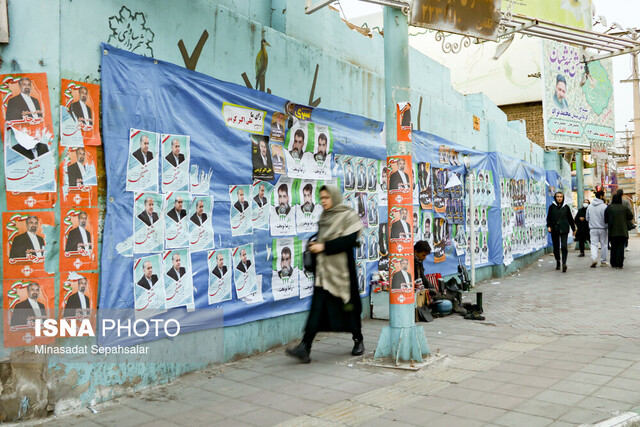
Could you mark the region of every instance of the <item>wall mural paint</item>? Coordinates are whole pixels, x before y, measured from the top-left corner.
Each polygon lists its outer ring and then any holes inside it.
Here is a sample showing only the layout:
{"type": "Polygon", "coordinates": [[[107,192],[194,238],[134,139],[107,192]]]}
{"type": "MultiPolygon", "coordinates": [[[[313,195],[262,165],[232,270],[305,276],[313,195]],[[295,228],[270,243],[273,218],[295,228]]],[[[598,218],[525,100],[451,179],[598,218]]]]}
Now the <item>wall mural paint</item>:
{"type": "Polygon", "coordinates": [[[154,40],[155,34],[150,28],[146,27],[146,18],[143,12],[137,12],[133,13],[126,6],[122,6],[118,14],[108,18],[109,26],[112,32],[108,39],[108,43],[116,47],[141,55],[150,57],[154,56],[151,44],[154,40]]]}
{"type": "Polygon", "coordinates": [[[196,46],[191,55],[189,55],[187,51],[184,43],[182,39],[179,40],[178,45],[181,54],[184,62],[187,69],[195,71],[196,66],[199,58],[202,52],[202,50],[210,34],[205,29],[201,35],[199,40],[196,46]]]}

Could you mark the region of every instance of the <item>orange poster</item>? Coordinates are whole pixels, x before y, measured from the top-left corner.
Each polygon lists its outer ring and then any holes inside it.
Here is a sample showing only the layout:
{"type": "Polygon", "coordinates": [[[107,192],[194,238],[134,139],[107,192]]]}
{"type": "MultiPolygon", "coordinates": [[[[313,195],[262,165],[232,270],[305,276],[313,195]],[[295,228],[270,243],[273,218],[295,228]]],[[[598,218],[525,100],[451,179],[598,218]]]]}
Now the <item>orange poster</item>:
{"type": "Polygon", "coordinates": [[[7,210],[41,209],[46,209],[53,208],[57,199],[57,194],[55,193],[24,192],[12,191],[6,191],[7,205],[7,210]]]}
{"type": "Polygon", "coordinates": [[[395,254],[413,254],[413,205],[407,205],[399,206],[395,205],[389,205],[389,217],[388,221],[389,227],[389,237],[390,253],[395,254]]]}
{"type": "Polygon", "coordinates": [[[389,205],[393,204],[400,205],[413,205],[412,166],[410,154],[403,156],[391,156],[387,158],[387,165],[390,172],[388,175],[388,187],[389,191],[388,200],[389,205]]]}
{"type": "Polygon", "coordinates": [[[411,116],[410,110],[411,106],[409,102],[404,102],[396,104],[397,130],[397,141],[406,142],[411,142],[412,138],[411,131],[412,133],[411,116]]]}
{"type": "Polygon", "coordinates": [[[37,319],[54,318],[54,278],[10,280],[3,280],[3,300],[4,348],[12,347],[51,344],[55,342],[55,337],[36,336],[35,323],[37,319]]]}
{"type": "Polygon", "coordinates": [[[61,212],[60,243],[60,271],[94,270],[98,268],[97,245],[98,219],[98,208],[71,208],[61,212]]]}
{"type": "Polygon", "coordinates": [[[58,318],[90,319],[94,332],[96,329],[96,322],[98,290],[98,273],[76,272],[71,272],[67,273],[61,273],[61,281],[58,312],[58,318]]]}
{"type": "Polygon", "coordinates": [[[59,170],[59,179],[61,195],[61,208],[63,212],[71,208],[79,206],[97,206],[98,197],[97,190],[97,147],[59,147],[59,157],[60,161],[59,170]]]}
{"type": "Polygon", "coordinates": [[[45,227],[51,231],[55,225],[54,211],[29,211],[27,212],[4,212],[2,218],[4,259],[3,260],[3,277],[27,277],[27,278],[48,276],[52,274],[45,271],[45,258],[50,257],[52,243],[45,236],[45,227]]]}
{"type": "MultiPolygon", "coordinates": [[[[54,136],[46,73],[17,73],[1,75],[0,93],[2,97],[2,104],[0,118],[0,126],[4,135],[6,127],[11,127],[38,140],[38,144],[45,144],[50,146],[54,136]]],[[[39,153],[41,145],[37,145],[39,153]]]]}
{"type": "Polygon", "coordinates": [[[61,146],[77,147],[101,145],[99,121],[99,109],[100,89],[100,85],[61,79],[61,86],[60,131],[60,142],[61,146]]]}
{"type": "Polygon", "coordinates": [[[390,256],[389,268],[390,300],[391,304],[414,304],[414,281],[413,254],[409,255],[398,255],[390,256]]]}

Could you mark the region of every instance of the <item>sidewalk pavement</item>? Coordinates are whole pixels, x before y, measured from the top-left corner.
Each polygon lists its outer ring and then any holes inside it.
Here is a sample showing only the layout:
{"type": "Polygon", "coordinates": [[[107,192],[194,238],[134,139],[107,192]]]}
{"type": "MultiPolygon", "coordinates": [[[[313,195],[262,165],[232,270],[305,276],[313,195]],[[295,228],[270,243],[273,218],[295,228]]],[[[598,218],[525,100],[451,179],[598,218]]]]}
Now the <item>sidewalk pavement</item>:
{"type": "MultiPolygon", "coordinates": [[[[231,363],[186,375],[167,385],[146,390],[96,406],[97,415],[85,408],[79,413],[47,419],[45,426],[89,425],[218,426],[260,425],[307,426],[357,425],[378,426],[481,426],[564,426],[598,422],[633,410],[640,405],[640,239],[633,237],[623,271],[608,267],[589,268],[590,258],[577,258],[578,251],[570,251],[567,274],[556,271],[553,255],[542,256],[540,261],[511,276],[482,283],[486,322],[472,321],[453,315],[424,325],[432,354],[445,356],[416,372],[375,367],[361,363],[372,357],[380,332],[386,321],[368,320],[363,323],[367,352],[364,358],[349,356],[353,342],[347,334],[321,334],[314,346],[311,364],[300,364],[285,356],[283,347],[231,363]]],[[[475,297],[470,295],[465,298],[474,303],[475,297]]]]}

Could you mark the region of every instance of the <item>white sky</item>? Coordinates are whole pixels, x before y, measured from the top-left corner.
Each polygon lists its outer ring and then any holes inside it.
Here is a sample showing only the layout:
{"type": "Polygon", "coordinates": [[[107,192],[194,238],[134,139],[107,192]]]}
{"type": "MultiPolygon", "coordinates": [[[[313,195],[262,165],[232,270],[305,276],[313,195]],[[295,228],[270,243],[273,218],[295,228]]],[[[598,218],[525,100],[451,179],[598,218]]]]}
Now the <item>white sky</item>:
{"type": "MultiPolygon", "coordinates": [[[[631,55],[625,55],[613,58],[614,78],[614,89],[616,124],[616,131],[625,130],[625,126],[633,131],[633,125],[630,121],[633,117],[633,96],[631,83],[620,83],[620,80],[629,78],[632,72],[631,55]]],[[[614,21],[626,28],[631,27],[640,28],[640,0],[592,0],[597,14],[605,16],[610,26],[614,21]]],[[[338,7],[338,2],[334,3],[335,7],[342,10],[346,18],[350,19],[382,12],[382,7],[360,0],[340,0],[338,7]]],[[[593,30],[604,31],[603,27],[599,26],[593,30]]]]}

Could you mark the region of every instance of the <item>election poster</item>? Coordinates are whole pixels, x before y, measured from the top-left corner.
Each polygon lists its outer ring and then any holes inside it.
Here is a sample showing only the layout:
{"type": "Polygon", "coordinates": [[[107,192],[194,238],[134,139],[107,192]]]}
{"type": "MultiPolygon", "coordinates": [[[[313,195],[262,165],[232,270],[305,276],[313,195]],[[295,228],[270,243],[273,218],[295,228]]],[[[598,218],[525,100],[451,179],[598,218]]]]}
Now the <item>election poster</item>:
{"type": "Polygon", "coordinates": [[[101,145],[100,130],[100,85],[70,80],[66,79],[61,79],[60,122],[60,145],[67,147],[75,147],[94,146],[101,145]]]}
{"type": "Polygon", "coordinates": [[[3,322],[4,348],[10,348],[14,347],[53,344],[56,337],[36,336],[35,329],[36,322],[41,322],[47,319],[55,319],[55,292],[54,277],[50,278],[3,280],[3,322]]]}

